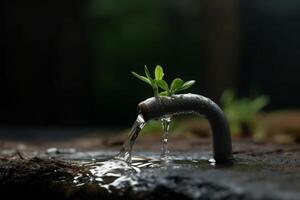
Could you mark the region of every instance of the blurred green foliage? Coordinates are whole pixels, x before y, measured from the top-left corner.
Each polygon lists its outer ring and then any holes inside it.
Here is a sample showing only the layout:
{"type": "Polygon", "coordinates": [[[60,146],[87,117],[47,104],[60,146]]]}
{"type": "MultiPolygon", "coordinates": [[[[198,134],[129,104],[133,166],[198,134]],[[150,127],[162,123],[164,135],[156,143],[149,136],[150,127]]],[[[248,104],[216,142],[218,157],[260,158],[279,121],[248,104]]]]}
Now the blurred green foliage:
{"type": "Polygon", "coordinates": [[[161,121],[159,120],[153,120],[148,122],[147,122],[144,127],[141,131],[142,136],[144,134],[161,134],[163,133],[161,121]]]}
{"type": "Polygon", "coordinates": [[[252,99],[248,97],[238,99],[234,91],[230,90],[226,90],[222,95],[221,100],[223,105],[223,109],[228,119],[231,129],[232,134],[235,136],[251,136],[253,133],[256,126],[257,117],[261,110],[270,102],[267,96],[263,95],[252,99]]]}

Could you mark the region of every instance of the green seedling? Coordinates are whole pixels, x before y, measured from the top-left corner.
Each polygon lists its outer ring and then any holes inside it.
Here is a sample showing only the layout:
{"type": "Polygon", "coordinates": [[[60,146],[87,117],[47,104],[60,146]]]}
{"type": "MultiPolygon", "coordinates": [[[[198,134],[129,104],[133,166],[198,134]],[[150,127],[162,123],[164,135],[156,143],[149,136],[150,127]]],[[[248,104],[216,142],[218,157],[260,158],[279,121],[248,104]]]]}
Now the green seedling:
{"type": "Polygon", "coordinates": [[[152,87],[154,94],[155,97],[166,96],[171,96],[175,94],[176,93],[180,92],[189,88],[193,85],[195,84],[195,80],[190,80],[185,82],[180,78],[176,78],[172,81],[170,87],[169,84],[162,78],[164,77],[164,73],[163,68],[159,65],[157,65],[154,71],[154,78],[152,78],[148,69],[146,65],[144,68],[145,74],[145,76],[140,75],[134,72],[131,73],[135,76],[135,77],[148,84],[152,87]]]}

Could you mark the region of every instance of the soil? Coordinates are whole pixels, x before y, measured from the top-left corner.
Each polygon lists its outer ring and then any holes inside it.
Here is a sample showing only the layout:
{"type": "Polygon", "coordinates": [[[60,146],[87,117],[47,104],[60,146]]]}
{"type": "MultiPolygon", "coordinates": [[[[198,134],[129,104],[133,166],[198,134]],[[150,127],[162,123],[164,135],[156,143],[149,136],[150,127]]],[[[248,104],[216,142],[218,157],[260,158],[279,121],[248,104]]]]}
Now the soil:
{"type": "MultiPolygon", "coordinates": [[[[72,179],[83,169],[75,161],[107,158],[116,154],[120,148],[125,138],[124,134],[120,134],[113,137],[103,136],[93,135],[77,137],[66,141],[49,141],[45,142],[31,141],[24,142],[3,140],[0,144],[0,189],[1,199],[25,198],[34,199],[296,199],[300,198],[300,144],[286,145],[256,143],[250,140],[236,140],[233,144],[233,151],[236,162],[230,166],[212,166],[208,162],[195,165],[188,164],[170,165],[162,168],[144,169],[136,176],[138,185],[115,188],[113,192],[109,192],[92,183],[79,186],[73,184],[72,179]]],[[[174,135],[170,140],[170,147],[173,159],[182,160],[208,160],[211,156],[211,144],[209,138],[193,138],[187,135],[174,135]]],[[[159,156],[160,146],[160,135],[144,135],[139,138],[134,148],[134,155],[153,156],[159,156]]]]}

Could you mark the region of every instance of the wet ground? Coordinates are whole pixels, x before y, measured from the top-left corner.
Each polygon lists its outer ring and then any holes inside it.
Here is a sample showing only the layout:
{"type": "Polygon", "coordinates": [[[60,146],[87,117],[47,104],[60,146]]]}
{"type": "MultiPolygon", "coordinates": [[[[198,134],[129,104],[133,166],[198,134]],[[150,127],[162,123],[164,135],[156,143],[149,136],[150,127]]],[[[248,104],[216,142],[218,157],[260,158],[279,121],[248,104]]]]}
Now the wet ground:
{"type": "Polygon", "coordinates": [[[210,140],[202,138],[194,138],[175,136],[170,140],[171,158],[171,163],[159,163],[160,147],[159,136],[155,137],[145,135],[139,139],[135,147],[134,155],[136,158],[133,162],[139,169],[126,175],[126,179],[118,180],[118,184],[112,184],[105,188],[98,186],[103,181],[88,177],[77,179],[78,175],[83,174],[87,168],[86,163],[107,160],[116,154],[120,148],[123,140],[123,136],[112,137],[82,137],[62,142],[56,141],[40,143],[36,141],[21,142],[15,141],[1,141],[0,146],[0,195],[5,196],[22,198],[29,197],[33,199],[288,199],[300,199],[300,145],[285,145],[259,144],[246,140],[235,141],[233,146],[236,162],[232,165],[216,165],[208,160],[212,157],[210,140]]]}

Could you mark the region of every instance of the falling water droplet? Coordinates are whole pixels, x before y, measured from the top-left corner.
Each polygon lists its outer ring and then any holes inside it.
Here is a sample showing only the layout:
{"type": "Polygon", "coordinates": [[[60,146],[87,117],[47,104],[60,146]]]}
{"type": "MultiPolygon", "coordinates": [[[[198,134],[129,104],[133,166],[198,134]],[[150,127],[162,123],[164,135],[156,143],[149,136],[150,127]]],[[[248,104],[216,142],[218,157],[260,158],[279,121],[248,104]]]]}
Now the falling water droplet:
{"type": "Polygon", "coordinates": [[[165,116],[161,118],[162,127],[164,132],[163,134],[162,141],[162,152],[160,158],[161,161],[167,162],[169,161],[169,157],[168,142],[169,132],[170,128],[171,118],[170,116],[165,116]]]}

